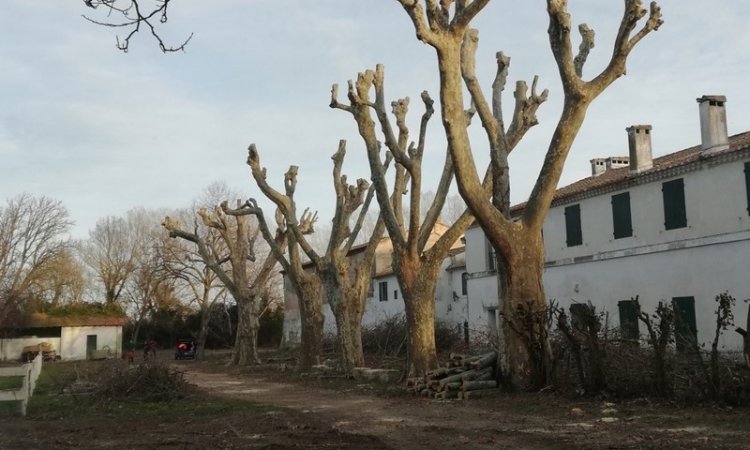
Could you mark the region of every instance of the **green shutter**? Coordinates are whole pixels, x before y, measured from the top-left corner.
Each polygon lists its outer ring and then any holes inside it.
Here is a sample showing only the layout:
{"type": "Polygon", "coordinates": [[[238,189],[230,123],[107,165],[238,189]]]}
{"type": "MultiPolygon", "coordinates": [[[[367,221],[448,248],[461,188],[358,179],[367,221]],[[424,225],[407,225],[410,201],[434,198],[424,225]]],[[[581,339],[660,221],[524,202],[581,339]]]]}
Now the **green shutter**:
{"type": "Polygon", "coordinates": [[[631,340],[638,340],[640,336],[639,329],[638,315],[637,310],[636,301],[632,300],[624,300],[618,302],[618,306],[620,319],[620,330],[622,339],[631,340]]]}
{"type": "Polygon", "coordinates": [[[666,230],[682,228],[687,226],[683,179],[678,179],[663,183],[662,187],[664,208],[665,226],[666,230]]]}
{"type": "Polygon", "coordinates": [[[746,194],[748,206],[747,210],[750,215],[750,162],[746,162],[744,165],[745,180],[746,188],[746,194]]]}
{"type": "Polygon", "coordinates": [[[672,299],[675,316],[675,338],[678,351],[684,351],[686,345],[691,344],[697,339],[697,331],[695,311],[695,301],[693,296],[688,297],[676,297],[672,299]]]}
{"type": "Polygon", "coordinates": [[[580,204],[565,207],[566,240],[568,248],[569,247],[580,245],[582,244],[581,215],[580,212],[580,204]]]}
{"type": "Polygon", "coordinates": [[[632,228],[632,224],[629,192],[625,192],[623,193],[612,196],[612,208],[613,226],[614,238],[617,239],[632,236],[633,232],[632,228]]]}

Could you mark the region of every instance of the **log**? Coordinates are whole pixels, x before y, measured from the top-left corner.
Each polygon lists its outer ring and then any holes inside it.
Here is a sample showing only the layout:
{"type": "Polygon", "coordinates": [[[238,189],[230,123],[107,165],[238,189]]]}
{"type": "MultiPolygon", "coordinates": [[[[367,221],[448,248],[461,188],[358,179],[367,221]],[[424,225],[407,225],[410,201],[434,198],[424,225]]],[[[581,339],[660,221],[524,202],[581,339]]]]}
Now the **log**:
{"type": "Polygon", "coordinates": [[[453,391],[457,391],[462,388],[462,383],[460,382],[451,382],[443,385],[442,386],[443,391],[448,390],[453,391]]]}
{"type": "Polygon", "coordinates": [[[469,381],[476,380],[480,378],[485,379],[492,379],[492,367],[488,367],[481,370],[473,370],[465,372],[461,374],[461,381],[469,381]]]}
{"type": "Polygon", "coordinates": [[[497,382],[494,380],[483,380],[481,381],[463,381],[461,385],[461,390],[464,392],[469,391],[489,389],[493,389],[497,388],[497,382]]]}
{"type": "Polygon", "coordinates": [[[456,382],[460,382],[461,381],[467,376],[472,376],[472,374],[476,372],[474,371],[465,371],[449,376],[442,379],[437,382],[441,385],[444,385],[448,383],[456,382]]]}
{"type": "Polygon", "coordinates": [[[503,394],[503,391],[499,389],[485,389],[481,390],[477,390],[469,391],[462,392],[462,399],[466,400],[470,399],[485,398],[497,397],[503,394]]]}
{"type": "Polygon", "coordinates": [[[494,366],[497,360],[497,354],[495,351],[482,355],[476,360],[469,363],[470,367],[474,369],[483,369],[487,367],[494,366]]]}
{"type": "Polygon", "coordinates": [[[458,395],[459,391],[455,391],[445,390],[443,391],[435,394],[434,398],[444,400],[449,399],[453,399],[458,398],[458,395]]]}

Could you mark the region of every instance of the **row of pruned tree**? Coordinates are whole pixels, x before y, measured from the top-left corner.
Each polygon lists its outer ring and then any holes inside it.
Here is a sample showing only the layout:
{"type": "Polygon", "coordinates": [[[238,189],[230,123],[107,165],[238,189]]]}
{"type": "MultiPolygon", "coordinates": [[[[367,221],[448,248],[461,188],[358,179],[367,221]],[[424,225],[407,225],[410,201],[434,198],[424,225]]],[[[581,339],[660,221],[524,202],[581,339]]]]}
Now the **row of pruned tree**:
{"type": "MultiPolygon", "coordinates": [[[[360,274],[345,263],[350,236],[357,234],[346,229],[350,211],[373,192],[380,208],[379,223],[368,243],[376,242],[378,229],[385,228],[393,245],[393,267],[403,291],[409,331],[409,362],[411,374],[422,374],[436,366],[434,342],[434,290],[438,267],[451,245],[472,222],[472,214],[491,242],[498,260],[500,308],[505,322],[501,335],[501,364],[506,382],[522,388],[543,384],[551,357],[543,322],[546,301],[542,284],[543,250],[541,229],[566,160],[591,103],[626,71],[626,60],[637,43],[662,24],[661,11],[655,1],[645,10],[640,0],[626,0],[610,57],[603,70],[584,78],[584,67],[594,44],[594,31],[585,24],[577,26],[581,36],[577,54],[573,42],[573,23],[566,0],[546,0],[549,41],[562,83],[564,103],[529,200],[518,217],[510,218],[509,155],[527,131],[537,123],[536,111],[547,98],[547,90],[537,94],[535,78],[530,92],[525,82],[516,83],[513,113],[509,120],[503,114],[503,94],[507,79],[510,59],[502,53],[497,53],[497,70],[490,97],[484,94],[474,68],[479,32],[470,25],[490,0],[397,0],[412,22],[418,39],[436,50],[439,79],[439,112],[447,144],[444,167],[435,198],[424,216],[420,216],[423,162],[427,125],[433,113],[433,100],[423,92],[424,108],[415,142],[411,143],[406,120],[408,97],[391,103],[395,127],[386,107],[383,66],[360,73],[349,85],[346,104],[338,102],[336,85],[332,91],[331,106],[352,114],[365,146],[373,185],[361,180],[351,187],[340,174],[343,144],[334,157],[334,177],[337,199],[333,234],[325,253],[315,253],[305,241],[305,214],[299,218],[293,197],[296,180],[296,167],[287,172],[284,192],[270,188],[254,147],[249,151],[252,174],[264,194],[278,207],[278,230],[286,234],[286,248],[268,231],[261,211],[253,199],[233,210],[225,205],[221,212],[238,218],[252,213],[258,217],[264,239],[272,245],[273,253],[287,271],[301,300],[303,352],[302,367],[314,362],[319,353],[320,308],[321,288],[336,314],[340,342],[346,366],[358,362],[359,353],[352,328],[360,314],[360,274]],[[428,245],[429,238],[453,177],[468,209],[440,238],[428,245]],[[468,128],[475,114],[484,128],[491,161],[486,169],[477,167],[468,128]],[[300,247],[313,264],[305,271],[299,258],[300,247]],[[393,157],[392,182],[387,183],[388,157],[393,157]],[[405,199],[409,210],[408,218],[403,214],[405,199]]],[[[137,1],[129,0],[135,8],[122,10],[132,31],[125,44],[142,23],[149,27],[163,50],[168,51],[146,16],[140,14],[137,1]]],[[[166,19],[167,0],[162,1],[155,13],[166,19]]],[[[111,2],[92,2],[108,6],[111,2]]]]}

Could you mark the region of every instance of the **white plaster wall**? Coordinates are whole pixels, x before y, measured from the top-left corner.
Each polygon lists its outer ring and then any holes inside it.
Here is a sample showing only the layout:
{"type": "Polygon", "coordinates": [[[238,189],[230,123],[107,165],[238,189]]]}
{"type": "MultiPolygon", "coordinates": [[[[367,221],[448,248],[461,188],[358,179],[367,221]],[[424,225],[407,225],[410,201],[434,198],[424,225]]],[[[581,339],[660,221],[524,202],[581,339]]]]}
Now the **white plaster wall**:
{"type": "Polygon", "coordinates": [[[0,360],[5,361],[16,361],[21,359],[23,348],[27,346],[34,345],[44,342],[50,343],[55,351],[59,354],[60,350],[60,338],[54,337],[46,337],[27,336],[23,337],[10,339],[0,339],[0,360]]]}
{"type": "Polygon", "coordinates": [[[471,274],[487,271],[487,246],[485,235],[479,227],[472,227],[465,232],[465,249],[466,270],[471,274]]]}
{"type": "Polygon", "coordinates": [[[119,357],[121,353],[122,343],[122,327],[116,326],[87,326],[85,327],[62,327],[60,353],[61,358],[67,360],[83,359],[87,358],[86,349],[87,335],[97,335],[97,350],[104,349],[104,346],[108,346],[115,357],[119,357]]]}
{"type": "MultiPolygon", "coordinates": [[[[373,297],[367,298],[365,305],[365,311],[363,315],[362,325],[365,327],[374,325],[388,318],[399,315],[404,314],[404,301],[398,281],[395,275],[388,275],[373,280],[373,297]],[[379,301],[379,282],[388,282],[388,301],[379,301]],[[394,291],[398,291],[398,298],[394,299],[394,291]]],[[[335,333],[335,322],[332,329],[335,333]]]]}
{"type": "MultiPolygon", "coordinates": [[[[747,200],[744,176],[744,160],[711,167],[667,179],[654,182],[551,208],[544,223],[544,233],[546,260],[552,261],[589,255],[600,252],[621,250],[631,248],[750,230],[750,219],[747,212],[747,200]],[[662,189],[662,183],[683,177],[686,207],[687,227],[665,231],[662,189]],[[611,197],[622,192],[630,192],[631,214],[633,236],[614,240],[611,204],[611,197]],[[583,245],[567,248],[564,211],[566,206],[580,203],[583,245]]],[[[467,237],[467,253],[469,246],[467,237]]]]}
{"type": "MultiPolygon", "coordinates": [[[[627,300],[637,295],[644,311],[653,312],[659,300],[671,301],[672,297],[689,296],[695,297],[696,319],[699,342],[708,342],[713,339],[715,323],[715,295],[728,290],[737,300],[734,312],[736,324],[744,327],[749,305],[742,300],[750,298],[750,277],[747,270],[750,259],[750,239],[741,241],[683,249],[675,249],[656,253],[545,268],[544,283],[547,295],[566,307],[574,301],[583,302],[591,300],[594,305],[609,312],[610,324],[619,326],[618,300],[627,300]]],[[[741,349],[742,341],[741,336],[730,329],[724,335],[722,343],[728,351],[741,349]]],[[[644,326],[640,324],[641,334],[645,332],[644,326]]]]}

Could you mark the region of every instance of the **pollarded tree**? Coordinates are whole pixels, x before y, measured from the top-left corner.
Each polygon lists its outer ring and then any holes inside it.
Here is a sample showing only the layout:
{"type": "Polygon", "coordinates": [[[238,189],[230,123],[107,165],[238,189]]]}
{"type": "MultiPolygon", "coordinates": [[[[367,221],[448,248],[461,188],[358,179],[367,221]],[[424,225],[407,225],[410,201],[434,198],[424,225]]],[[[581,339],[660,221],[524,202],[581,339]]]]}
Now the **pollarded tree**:
{"type": "Polygon", "coordinates": [[[377,246],[383,236],[384,228],[382,220],[378,220],[364,247],[354,256],[351,252],[367,215],[374,191],[366,180],[360,178],[355,185],[348,185],[346,176],[341,173],[346,151],[346,142],[341,140],[337,151],[333,156],[333,180],[336,196],[335,210],[328,242],[324,253],[318,253],[308,241],[299,226],[295,211],[293,194],[297,181],[297,168],[292,165],[285,178],[285,185],[293,187],[283,194],[269,185],[266,179],[266,169],[261,167],[259,155],[254,145],[250,146],[248,161],[253,177],[264,195],[272,201],[285,218],[287,226],[310,261],[310,271],[321,279],[325,296],[336,320],[338,344],[342,359],[342,370],[350,373],[354,367],[362,367],[364,363],[361,335],[361,325],[366,299],[370,290],[377,246]],[[355,212],[359,215],[353,229],[349,227],[355,212]]]}
{"type": "MultiPolygon", "coordinates": [[[[184,231],[179,223],[167,216],[162,224],[169,232],[170,237],[184,239],[195,244],[203,261],[218,277],[236,301],[238,309],[237,335],[233,355],[232,363],[238,365],[246,365],[260,362],[257,350],[257,337],[260,316],[263,310],[260,300],[261,295],[266,286],[276,264],[276,259],[272,253],[266,257],[253,277],[250,265],[256,261],[254,249],[257,233],[251,231],[248,217],[237,215],[230,216],[226,212],[226,202],[219,206],[210,211],[204,208],[198,211],[203,226],[211,228],[219,234],[226,252],[223,252],[209,241],[205,240],[199,232],[198,220],[194,221],[193,232],[184,231]]],[[[278,245],[283,246],[286,239],[285,233],[280,227],[277,235],[272,240],[278,245]]]]}
{"type": "MultiPolygon", "coordinates": [[[[277,234],[282,233],[287,237],[286,245],[273,237],[262,210],[254,199],[248,199],[244,204],[234,209],[230,209],[225,201],[221,206],[225,214],[240,217],[250,215],[256,216],[262,236],[270,246],[272,255],[281,265],[298,296],[301,323],[300,338],[300,352],[298,360],[298,370],[307,371],[319,363],[322,352],[322,336],[324,321],[322,310],[322,283],[320,277],[305,269],[301,256],[297,234],[288,230],[285,216],[278,208],[275,215],[277,234]],[[288,258],[284,256],[284,250],[288,250],[288,258]]],[[[305,211],[296,224],[299,234],[304,235],[314,233],[314,226],[317,216],[305,211]]],[[[292,166],[285,176],[285,195],[292,200],[296,186],[296,168],[292,166]]],[[[289,205],[292,212],[290,216],[297,218],[295,202],[291,201],[289,205]]]]}
{"type": "MultiPolygon", "coordinates": [[[[426,213],[421,215],[423,174],[422,167],[428,121],[433,113],[433,101],[425,91],[422,95],[425,111],[422,116],[417,143],[409,143],[409,130],[405,122],[410,99],[406,98],[391,103],[398,133],[395,132],[386,109],[383,85],[384,73],[381,65],[376,70],[360,73],[355,83],[350,82],[348,91],[349,105],[337,101],[337,85],[333,86],[330,106],[352,113],[366,148],[372,179],[383,220],[393,247],[393,268],[402,291],[408,328],[408,373],[413,376],[423,375],[437,366],[434,325],[435,319],[435,293],[441,265],[450,250],[472,222],[472,216],[466,211],[448,228],[437,233],[436,225],[453,179],[452,156],[446,152],[446,159],[436,193],[426,213]],[[396,164],[396,173],[393,190],[394,196],[390,195],[381,153],[381,143],[378,138],[378,127],[385,143],[396,164]],[[407,183],[409,196],[408,217],[404,217],[404,210],[401,196],[407,192],[407,183]],[[371,116],[371,109],[375,112],[379,127],[371,116]],[[374,99],[369,98],[374,89],[374,99]]],[[[473,113],[461,110],[463,121],[473,113]]]]}
{"type": "Polygon", "coordinates": [[[649,10],[643,9],[641,0],[624,0],[624,10],[611,57],[606,67],[589,81],[583,79],[583,69],[590,51],[594,46],[594,31],[584,24],[579,26],[582,42],[575,56],[571,36],[573,27],[566,0],[547,0],[549,42],[561,77],[564,96],[563,110],[550,141],[544,161],[531,194],[518,221],[509,218],[509,191],[508,154],[520,136],[518,131],[536,120],[533,113],[539,102],[534,93],[528,99],[526,84],[518,83],[515,92],[516,106],[511,124],[506,128],[501,107],[501,96],[507,75],[509,59],[498,52],[498,73],[493,87],[491,105],[485,98],[474,71],[475,52],[478,44],[478,31],[469,27],[472,20],[490,0],[398,0],[412,21],[418,39],[436,49],[440,79],[440,112],[454,166],[459,191],[495,249],[499,265],[500,306],[505,320],[502,333],[503,365],[508,382],[522,388],[544,383],[546,346],[543,320],[546,301],[542,283],[543,257],[542,227],[568,154],[592,101],[625,72],[627,57],[639,41],[662,24],[660,8],[653,1],[649,10]],[[464,112],[464,87],[468,91],[486,132],[490,150],[493,177],[492,200],[486,197],[473,157],[464,112]],[[645,16],[645,24],[638,29],[639,23],[645,16]]]}

